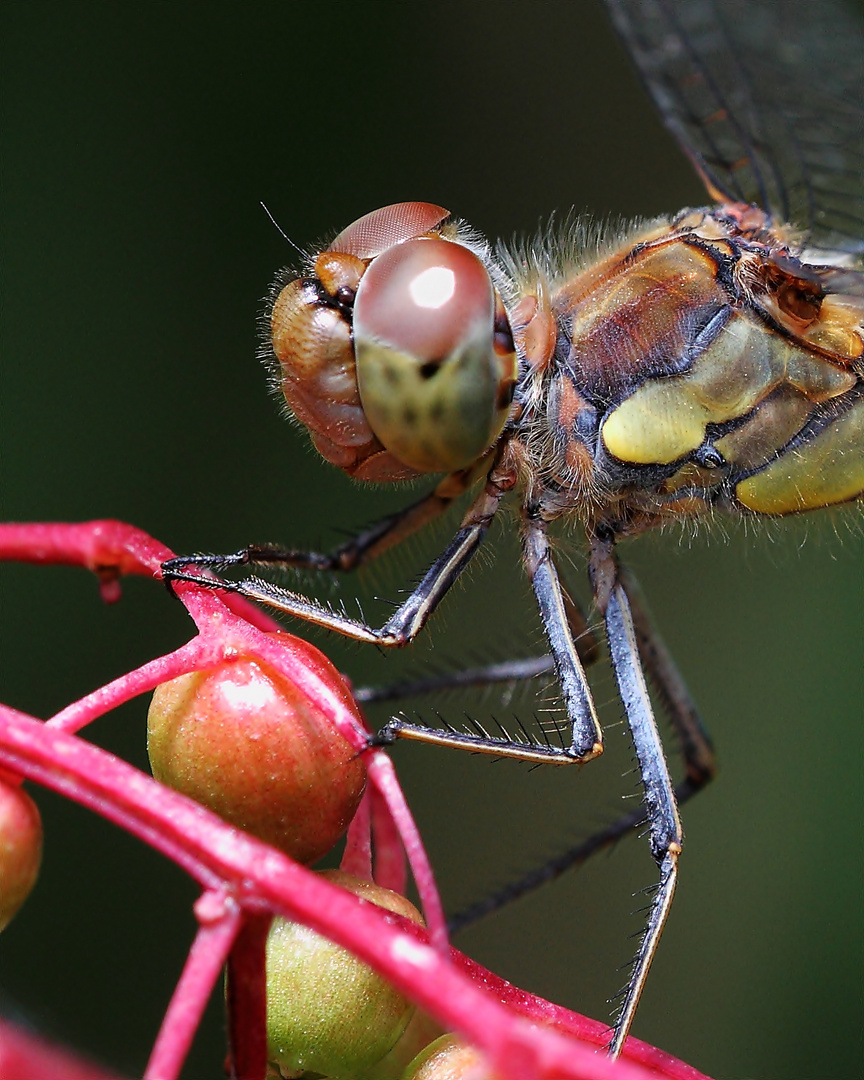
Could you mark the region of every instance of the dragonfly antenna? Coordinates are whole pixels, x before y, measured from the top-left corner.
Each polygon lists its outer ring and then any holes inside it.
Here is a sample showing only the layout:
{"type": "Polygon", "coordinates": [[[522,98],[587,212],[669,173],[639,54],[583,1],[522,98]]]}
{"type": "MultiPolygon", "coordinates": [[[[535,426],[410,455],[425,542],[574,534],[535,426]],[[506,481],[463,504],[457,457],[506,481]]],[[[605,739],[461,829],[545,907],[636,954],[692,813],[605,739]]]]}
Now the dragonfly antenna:
{"type": "Polygon", "coordinates": [[[260,205],[274,226],[281,235],[299,254],[305,258],[306,254],[284,231],[278,223],[264,202],[260,200],[260,205]]]}

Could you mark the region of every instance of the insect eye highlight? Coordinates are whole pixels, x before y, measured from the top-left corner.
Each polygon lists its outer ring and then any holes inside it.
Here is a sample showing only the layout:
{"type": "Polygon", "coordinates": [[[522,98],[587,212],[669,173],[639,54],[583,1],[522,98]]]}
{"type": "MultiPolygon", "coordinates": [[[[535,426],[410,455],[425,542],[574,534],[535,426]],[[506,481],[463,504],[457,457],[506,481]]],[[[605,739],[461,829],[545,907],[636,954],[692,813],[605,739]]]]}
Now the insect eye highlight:
{"type": "Polygon", "coordinates": [[[469,466],[494,442],[506,422],[516,373],[516,358],[507,334],[501,334],[501,311],[487,269],[474,253],[460,244],[437,237],[423,237],[399,243],[373,260],[359,284],[354,311],[354,342],[361,401],[371,427],[382,444],[401,461],[421,471],[450,471],[469,466]]]}

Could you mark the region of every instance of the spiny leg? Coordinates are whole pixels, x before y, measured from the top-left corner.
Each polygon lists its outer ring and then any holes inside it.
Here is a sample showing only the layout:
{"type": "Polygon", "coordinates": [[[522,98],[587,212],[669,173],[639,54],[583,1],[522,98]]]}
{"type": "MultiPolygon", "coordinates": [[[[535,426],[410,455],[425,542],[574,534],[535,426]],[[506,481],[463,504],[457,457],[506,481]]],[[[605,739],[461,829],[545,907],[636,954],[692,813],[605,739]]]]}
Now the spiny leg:
{"type": "MultiPolygon", "coordinates": [[[[641,665],[636,634],[627,597],[617,575],[611,532],[608,538],[593,537],[590,566],[594,596],[605,619],[608,643],[618,686],[632,734],[645,794],[645,807],[653,857],[660,868],[660,881],[652,903],[648,920],[608,1050],[611,1057],[617,1057],[627,1035],[671,905],[677,879],[677,861],[683,839],[672,782],[668,772],[641,665]]],[[[564,613],[563,597],[542,519],[527,508],[523,539],[525,563],[534,586],[568,712],[573,725],[573,749],[587,746],[593,724],[596,739],[592,757],[601,751],[601,734],[585,677],[564,613]]]]}
{"type": "Polygon", "coordinates": [[[602,736],[584,670],[574,638],[572,623],[576,610],[563,591],[552,560],[544,523],[529,516],[523,534],[523,559],[537,597],[556,672],[565,699],[572,732],[569,747],[514,739],[506,734],[495,738],[480,728],[480,734],[474,735],[450,728],[444,729],[413,723],[398,717],[390,720],[378,733],[377,740],[386,745],[404,738],[534,763],[564,764],[583,763],[602,753],[602,736]]]}
{"type": "MultiPolygon", "coordinates": [[[[651,679],[677,736],[687,776],[674,789],[675,802],[683,803],[699,791],[715,774],[713,747],[693,701],[671,655],[650,620],[634,576],[611,560],[608,565],[626,592],[640,661],[651,679]]],[[[450,929],[454,933],[587,861],[595,852],[611,846],[649,820],[644,806],[620,818],[511,883],[451,918],[450,929]]],[[[554,669],[556,661],[549,655],[482,666],[380,688],[360,688],[356,693],[362,702],[383,701],[443,690],[523,680],[554,669]]],[[[585,668],[596,661],[600,649],[581,612],[560,589],[542,528],[536,528],[525,544],[538,568],[534,576],[541,594],[561,592],[573,646],[585,668]]],[[[548,599],[541,606],[556,613],[556,620],[560,625],[561,603],[548,599]]],[[[559,626],[550,633],[560,641],[567,639],[559,626]]],[[[495,740],[493,750],[505,757],[500,740],[495,740]]],[[[453,739],[446,739],[447,745],[457,745],[453,739]]]]}
{"type": "MultiPolygon", "coordinates": [[[[628,597],[642,666],[652,681],[678,740],[687,776],[674,787],[679,807],[704,787],[715,775],[715,762],[711,742],[683,680],[669,652],[651,622],[633,575],[625,568],[619,567],[619,577],[628,597]]],[[[448,924],[453,934],[586,862],[594,854],[613,845],[645,824],[647,820],[645,808],[641,806],[637,810],[622,816],[600,830],[451,917],[448,924]]],[[[532,662],[538,666],[544,658],[538,658],[532,662]]],[[[514,675],[520,668],[514,664],[514,675]]]]}
{"type": "MultiPolygon", "coordinates": [[[[184,562],[182,558],[163,565],[163,575],[168,582],[190,582],[200,587],[232,592],[313,624],[327,628],[359,641],[391,647],[405,645],[415,637],[479,547],[507,487],[489,480],[480,495],[474,500],[453,540],[427,571],[418,585],[381,628],[376,628],[335,611],[303,596],[259,578],[252,577],[236,582],[213,576],[203,576],[180,569],[184,562]]],[[[196,563],[199,568],[206,565],[202,558],[196,563]]]]}
{"type": "Polygon", "coordinates": [[[644,802],[652,855],[660,868],[660,880],[650,908],[647,927],[642,937],[608,1051],[613,1058],[619,1054],[628,1033],[671,906],[677,880],[677,863],[683,841],[674,788],[668,771],[641,664],[637,635],[627,595],[620,580],[612,551],[613,540],[599,537],[593,540],[590,566],[595,595],[605,616],[608,643],[619,691],[630,727],[644,790],[644,802]]]}
{"type": "MultiPolygon", "coordinates": [[[[630,575],[620,571],[612,555],[612,540],[595,540],[592,546],[592,580],[598,605],[604,610],[610,654],[633,738],[645,794],[644,805],[538,869],[449,921],[453,932],[582,862],[644,823],[649,825],[652,853],[660,869],[660,879],[609,1048],[610,1056],[618,1056],[628,1033],[673,900],[677,877],[677,861],[683,838],[676,802],[688,799],[714,775],[714,760],[710,742],[684,683],[662,641],[653,629],[630,575]],[[655,683],[680,742],[688,775],[676,789],[672,786],[642,669],[643,664],[655,683]],[[632,607],[626,590],[634,593],[632,607]]],[[[523,539],[524,559],[535,591],[574,730],[570,753],[596,735],[593,750],[599,751],[599,731],[572,627],[572,618],[553,563],[544,524],[529,517],[523,539]]],[[[545,657],[482,668],[449,678],[429,680],[414,689],[422,690],[533,675],[549,667],[545,657]]],[[[424,740],[459,745],[453,737],[436,740],[430,735],[424,740]]],[[[498,746],[500,756],[522,756],[508,753],[498,746]]],[[[592,642],[591,660],[597,653],[592,642]]]]}
{"type": "Polygon", "coordinates": [[[602,753],[602,734],[575,639],[572,623],[576,609],[562,589],[552,558],[544,523],[528,514],[523,534],[523,560],[537,598],[555,669],[565,701],[572,734],[569,746],[559,747],[515,740],[505,737],[492,737],[484,733],[478,736],[449,729],[444,730],[393,718],[379,732],[377,739],[386,745],[402,737],[430,743],[538,763],[562,764],[579,763],[592,759],[602,753]]]}
{"type": "MultiPolygon", "coordinates": [[[[673,899],[677,878],[677,861],[683,841],[675,791],[667,768],[642,669],[643,660],[659,687],[684,751],[688,775],[676,791],[683,800],[689,797],[714,774],[710,743],[683,682],[662,642],[652,630],[645,610],[637,605],[635,619],[613,555],[613,537],[592,541],[591,574],[595,598],[605,618],[609,647],[617,682],[633,738],[645,794],[643,807],[619,820],[492,899],[451,920],[451,929],[459,928],[611,844],[643,822],[648,824],[652,853],[660,869],[660,877],[609,1048],[610,1056],[617,1057],[627,1036],[673,899]]],[[[580,737],[586,741],[590,730],[583,704],[590,699],[575,644],[568,632],[562,594],[542,522],[529,516],[524,535],[525,562],[533,583],[574,730],[574,746],[580,737]]]]}
{"type": "MultiPolygon", "coordinates": [[[[370,704],[405,699],[440,692],[501,684],[515,684],[555,670],[554,660],[549,653],[540,656],[519,658],[445,672],[380,686],[354,687],[353,694],[360,704],[370,704]]],[[[596,662],[600,654],[599,644],[579,607],[571,600],[566,606],[572,636],[582,664],[587,667],[596,662]]]]}
{"type": "Polygon", "coordinates": [[[585,673],[573,635],[570,616],[572,608],[562,588],[553,560],[544,522],[527,511],[523,534],[523,561],[534,590],[571,727],[572,741],[568,751],[574,761],[588,761],[602,753],[602,733],[585,673]]]}
{"type": "Polygon", "coordinates": [[[471,470],[463,470],[444,477],[433,491],[414,503],[376,522],[331,551],[326,553],[282,548],[275,545],[252,545],[228,555],[194,555],[177,557],[167,561],[162,568],[166,580],[184,580],[180,575],[184,568],[192,566],[221,571],[233,566],[290,566],[320,571],[349,571],[371,561],[417,532],[446,511],[456,499],[467,491],[475,477],[471,470]]]}

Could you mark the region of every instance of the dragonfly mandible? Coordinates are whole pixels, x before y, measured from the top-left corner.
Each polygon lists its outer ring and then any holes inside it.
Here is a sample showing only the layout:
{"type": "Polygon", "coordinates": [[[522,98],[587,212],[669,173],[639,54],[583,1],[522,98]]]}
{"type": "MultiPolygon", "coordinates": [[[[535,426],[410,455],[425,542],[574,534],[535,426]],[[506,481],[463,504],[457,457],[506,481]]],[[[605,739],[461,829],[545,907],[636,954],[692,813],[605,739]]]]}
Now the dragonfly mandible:
{"type": "Polygon", "coordinates": [[[503,501],[518,501],[524,569],[533,587],[571,729],[561,746],[430,727],[394,718],[378,739],[408,738],[552,765],[588,762],[602,753],[603,737],[585,673],[588,656],[579,636],[583,623],[562,587],[549,538],[549,526],[564,518],[584,531],[592,592],[606,635],[644,786],[644,810],[619,826],[645,819],[660,881],[608,1050],[615,1056],[626,1038],[672,902],[683,838],[677,806],[713,775],[712,747],[680,677],[648,621],[634,584],[616,556],[616,542],[677,521],[727,516],[759,520],[860,503],[864,494],[864,41],[860,22],[827,0],[690,0],[605,0],[610,13],[667,125],[703,179],[713,205],[601,234],[584,231],[554,244],[547,237],[517,247],[493,246],[439,205],[410,201],[371,212],[342,231],[299,270],[283,272],[272,291],[268,343],[275,380],[289,408],[325,459],[357,479],[384,483],[444,473],[431,492],[327,555],[254,545],[231,555],[186,556],[164,564],[164,577],[232,591],[357,640],[387,646],[404,646],[417,635],[479,547],[503,501]],[[384,626],[374,627],[255,576],[235,581],[216,576],[229,567],[289,565],[350,571],[408,537],[470,491],[474,496],[453,539],[384,626]],[[651,676],[683,748],[686,778],[676,787],[669,776],[644,674],[651,676]]]}

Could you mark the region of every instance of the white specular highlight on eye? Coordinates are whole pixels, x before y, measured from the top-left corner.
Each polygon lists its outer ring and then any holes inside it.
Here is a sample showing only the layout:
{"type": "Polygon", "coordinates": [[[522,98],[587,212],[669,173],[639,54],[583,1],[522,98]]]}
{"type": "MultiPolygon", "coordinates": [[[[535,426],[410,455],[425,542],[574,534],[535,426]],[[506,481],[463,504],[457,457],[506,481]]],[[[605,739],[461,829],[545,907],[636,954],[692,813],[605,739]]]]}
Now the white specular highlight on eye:
{"type": "Polygon", "coordinates": [[[412,299],[416,306],[428,309],[437,309],[443,306],[452,299],[455,291],[455,276],[454,271],[446,267],[437,266],[431,267],[417,275],[410,284],[409,289],[412,299]]]}

